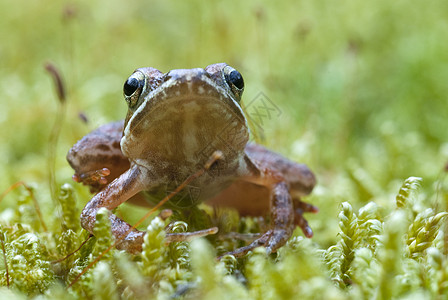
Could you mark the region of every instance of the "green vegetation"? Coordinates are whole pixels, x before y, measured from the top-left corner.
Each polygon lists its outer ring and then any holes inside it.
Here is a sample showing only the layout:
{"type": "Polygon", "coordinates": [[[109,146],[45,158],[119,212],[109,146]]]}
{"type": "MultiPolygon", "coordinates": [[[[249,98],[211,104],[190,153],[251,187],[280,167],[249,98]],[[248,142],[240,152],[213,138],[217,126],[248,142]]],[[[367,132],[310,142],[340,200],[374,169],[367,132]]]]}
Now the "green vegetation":
{"type": "MultiPolygon", "coordinates": [[[[446,175],[448,156],[448,1],[423,1],[323,1],[142,1],[122,2],[109,0],[68,2],[7,0],[1,2],[0,85],[0,156],[2,160],[0,194],[18,181],[25,182],[0,199],[0,298],[19,299],[168,299],[172,297],[191,299],[444,299],[448,297],[448,235],[447,220],[448,186],[446,175]],[[62,261],[57,261],[77,249],[89,236],[79,225],[80,210],[91,197],[87,189],[71,181],[72,172],[64,158],[68,149],[85,134],[101,124],[125,117],[126,109],[121,90],[124,81],[136,67],[153,66],[165,72],[171,69],[201,67],[220,61],[228,62],[243,74],[247,86],[242,100],[248,105],[261,91],[277,109],[271,115],[255,122],[254,130],[263,144],[295,160],[308,163],[320,183],[306,200],[320,207],[320,213],[307,216],[315,235],[311,240],[302,238],[300,229],[278,253],[266,256],[262,247],[241,260],[227,255],[218,263],[215,256],[238,246],[238,242],[214,238],[165,245],[163,228],[175,218],[164,220],[154,217],[142,227],[148,230],[142,255],[133,256],[113,249],[75,282],[80,273],[112,243],[106,211],[101,212],[96,229],[98,238],[91,238],[73,255],[62,261]],[[66,103],[58,103],[53,84],[43,66],[51,60],[60,70],[66,87],[66,103]],[[80,113],[87,117],[87,123],[79,117],[80,113]]],[[[259,219],[239,218],[231,211],[223,211],[218,219],[225,231],[255,232],[259,227],[259,219]]],[[[117,213],[133,224],[148,210],[123,203],[117,213]]],[[[170,227],[172,231],[184,231],[199,225],[176,214],[180,220],[170,227]]],[[[195,223],[208,225],[207,206],[195,211],[195,223]]]]}

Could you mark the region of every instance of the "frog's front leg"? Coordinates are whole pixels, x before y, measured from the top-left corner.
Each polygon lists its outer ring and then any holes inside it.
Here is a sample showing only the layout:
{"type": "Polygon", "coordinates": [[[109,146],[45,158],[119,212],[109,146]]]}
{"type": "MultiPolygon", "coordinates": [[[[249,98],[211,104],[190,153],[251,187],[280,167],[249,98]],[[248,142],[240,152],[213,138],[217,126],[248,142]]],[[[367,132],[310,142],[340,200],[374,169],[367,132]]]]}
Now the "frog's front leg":
{"type": "MultiPolygon", "coordinates": [[[[81,215],[81,224],[83,228],[93,234],[97,212],[102,207],[112,210],[139,192],[149,187],[143,184],[146,180],[141,179],[148,178],[148,174],[143,174],[137,165],[133,165],[130,169],[117,178],[91,199],[84,208],[81,215]]],[[[111,214],[109,218],[111,222],[111,230],[116,240],[122,240],[116,248],[127,250],[128,252],[135,253],[141,252],[143,240],[144,232],[141,232],[136,229],[130,230],[133,227],[113,214],[111,214]]]]}
{"type": "Polygon", "coordinates": [[[262,236],[260,240],[266,239],[265,246],[268,254],[269,253],[273,252],[285,244],[287,240],[291,237],[295,227],[294,220],[295,219],[293,202],[286,182],[281,182],[274,184],[271,194],[271,229],[262,236]]]}
{"type": "MultiPolygon", "coordinates": [[[[134,198],[136,194],[144,190],[149,190],[153,187],[160,184],[159,177],[147,169],[136,164],[133,164],[130,169],[117,178],[91,199],[86,205],[81,214],[81,226],[92,234],[93,234],[97,214],[99,209],[103,207],[112,210],[129,199],[134,198]]],[[[136,254],[142,251],[143,238],[145,234],[119,218],[112,213],[109,217],[111,224],[111,231],[115,238],[119,243],[115,246],[120,250],[125,250],[133,254],[136,254]]],[[[181,233],[170,233],[166,234],[166,242],[183,241],[188,241],[195,238],[217,233],[218,229],[214,227],[207,229],[193,232],[181,233]]],[[[186,185],[189,179],[199,176],[213,164],[223,154],[215,154],[214,154],[204,167],[204,170],[200,170],[191,176],[179,186],[181,188],[186,185]]]]}

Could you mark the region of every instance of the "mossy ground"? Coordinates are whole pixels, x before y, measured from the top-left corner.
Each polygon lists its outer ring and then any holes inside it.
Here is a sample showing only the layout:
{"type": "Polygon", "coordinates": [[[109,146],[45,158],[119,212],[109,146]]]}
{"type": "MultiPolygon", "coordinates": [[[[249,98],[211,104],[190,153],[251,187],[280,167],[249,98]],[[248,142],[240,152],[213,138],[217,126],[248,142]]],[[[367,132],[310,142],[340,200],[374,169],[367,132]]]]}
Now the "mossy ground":
{"type": "MultiPolygon", "coordinates": [[[[1,111],[0,152],[2,159],[0,191],[5,191],[17,181],[23,181],[31,188],[43,214],[41,220],[29,191],[22,186],[7,194],[0,203],[0,230],[4,250],[0,254],[0,297],[51,299],[94,298],[102,299],[168,297],[202,298],[305,299],[445,299],[448,295],[448,270],[446,229],[448,138],[448,1],[320,1],[131,1],[71,1],[1,1],[0,86],[1,111]],[[214,259],[215,253],[237,245],[226,241],[214,240],[164,245],[162,229],[166,224],[158,219],[149,220],[145,252],[135,257],[113,250],[69,289],[68,284],[111,242],[106,222],[99,223],[100,238],[91,240],[68,260],[53,262],[77,248],[87,235],[79,226],[78,215],[91,196],[85,188],[71,182],[72,171],[63,157],[75,141],[98,125],[125,117],[126,107],[121,91],[124,80],[137,67],[152,66],[164,71],[176,68],[202,67],[222,60],[243,73],[246,85],[243,101],[250,104],[261,92],[273,105],[273,113],[255,124],[262,143],[292,159],[307,163],[320,181],[313,194],[305,199],[321,208],[319,214],[307,216],[315,233],[313,240],[302,239],[300,230],[278,254],[266,258],[261,248],[245,259],[226,257],[219,264],[214,259]],[[67,88],[66,106],[61,109],[51,81],[43,66],[49,60],[59,67],[67,88]],[[66,112],[56,145],[50,138],[58,113],[66,112]],[[53,161],[56,195],[52,201],[49,183],[53,161]],[[81,121],[80,113],[87,117],[87,122],[81,121]]],[[[238,220],[233,212],[223,213],[221,221],[248,232],[257,227],[255,219],[238,220]]],[[[118,212],[132,223],[147,211],[124,203],[118,212]]],[[[177,223],[175,230],[185,230],[185,224],[177,223]]]]}

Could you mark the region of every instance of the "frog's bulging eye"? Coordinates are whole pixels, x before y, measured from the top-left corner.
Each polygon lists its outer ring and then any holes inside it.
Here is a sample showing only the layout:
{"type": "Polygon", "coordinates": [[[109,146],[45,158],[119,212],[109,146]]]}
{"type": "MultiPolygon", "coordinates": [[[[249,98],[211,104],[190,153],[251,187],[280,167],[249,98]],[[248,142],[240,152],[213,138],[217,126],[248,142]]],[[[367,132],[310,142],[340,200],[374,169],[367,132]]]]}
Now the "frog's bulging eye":
{"type": "Polygon", "coordinates": [[[229,85],[232,89],[235,88],[238,90],[242,91],[244,88],[244,81],[242,75],[235,69],[229,66],[226,66],[223,70],[224,78],[229,85]]]}
{"type": "Polygon", "coordinates": [[[125,96],[130,96],[139,88],[140,84],[139,80],[133,77],[131,77],[125,82],[123,90],[125,96]]]}
{"type": "Polygon", "coordinates": [[[128,103],[129,107],[133,107],[137,104],[145,84],[145,76],[142,72],[138,71],[137,71],[129,77],[124,84],[123,88],[123,92],[125,97],[126,102],[128,103]]]}
{"type": "Polygon", "coordinates": [[[235,96],[238,103],[241,99],[242,94],[244,90],[244,81],[242,75],[235,69],[229,66],[225,66],[223,70],[222,71],[223,75],[223,79],[226,81],[231,90],[235,96]]]}
{"type": "Polygon", "coordinates": [[[240,90],[244,88],[244,81],[242,75],[236,70],[232,70],[230,73],[226,74],[226,78],[227,82],[233,84],[236,88],[240,89],[240,90]]]}

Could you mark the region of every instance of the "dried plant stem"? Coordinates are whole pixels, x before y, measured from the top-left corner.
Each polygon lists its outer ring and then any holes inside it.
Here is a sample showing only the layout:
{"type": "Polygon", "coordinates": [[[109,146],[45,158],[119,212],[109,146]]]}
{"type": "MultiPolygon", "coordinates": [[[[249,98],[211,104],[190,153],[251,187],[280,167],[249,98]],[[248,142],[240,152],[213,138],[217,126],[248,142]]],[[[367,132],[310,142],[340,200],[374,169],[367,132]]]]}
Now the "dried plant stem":
{"type": "Polygon", "coordinates": [[[56,155],[58,142],[61,129],[65,118],[66,106],[66,97],[65,88],[60,71],[56,67],[53,63],[46,63],[44,67],[51,77],[52,77],[59,103],[55,121],[50,134],[48,148],[48,159],[49,183],[50,190],[51,196],[55,204],[57,203],[56,180],[55,173],[56,155]]]}
{"type": "Polygon", "coordinates": [[[54,264],[55,264],[63,261],[70,257],[70,256],[74,254],[82,248],[93,236],[91,233],[88,238],[82,242],[80,246],[75,250],[72,252],[68,254],[64,257],[60,259],[50,262],[54,264]]]}

